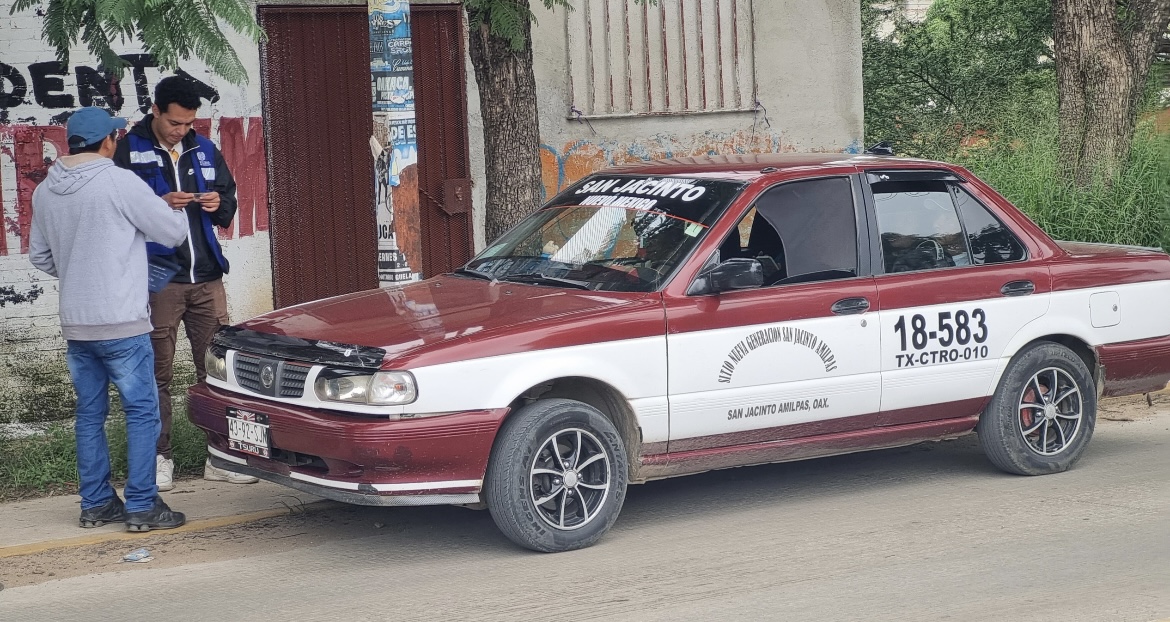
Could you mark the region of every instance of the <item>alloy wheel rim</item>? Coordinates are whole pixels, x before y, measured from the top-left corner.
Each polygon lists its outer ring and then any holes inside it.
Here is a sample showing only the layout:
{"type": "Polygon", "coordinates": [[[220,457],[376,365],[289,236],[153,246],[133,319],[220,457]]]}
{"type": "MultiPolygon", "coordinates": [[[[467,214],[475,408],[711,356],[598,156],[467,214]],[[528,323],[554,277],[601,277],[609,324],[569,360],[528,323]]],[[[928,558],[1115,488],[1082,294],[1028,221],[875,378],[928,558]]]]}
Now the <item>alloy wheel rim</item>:
{"type": "Polygon", "coordinates": [[[1084,405],[1080,388],[1072,376],[1062,369],[1051,367],[1042,370],[1033,375],[1021,392],[1017,417],[1019,433],[1031,451],[1044,456],[1053,456],[1059,454],[1069,447],[1079,434],[1084,417],[1084,405]]]}
{"type": "Polygon", "coordinates": [[[541,444],[531,464],[528,489],[531,503],[544,522],[555,529],[568,531],[581,528],[593,521],[608,498],[612,478],[610,458],[599,440],[590,432],[576,427],[555,432],[541,444]]]}

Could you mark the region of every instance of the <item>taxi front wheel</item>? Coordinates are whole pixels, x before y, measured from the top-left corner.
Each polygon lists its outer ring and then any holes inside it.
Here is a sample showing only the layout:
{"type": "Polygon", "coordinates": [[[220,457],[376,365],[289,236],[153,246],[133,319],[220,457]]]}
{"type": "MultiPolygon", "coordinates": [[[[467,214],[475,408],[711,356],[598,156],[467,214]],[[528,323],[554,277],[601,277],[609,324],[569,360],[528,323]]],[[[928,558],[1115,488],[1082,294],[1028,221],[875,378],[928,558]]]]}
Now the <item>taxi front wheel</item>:
{"type": "Polygon", "coordinates": [[[976,429],[982,449],[993,464],[1006,472],[1023,475],[1038,475],[1066,471],[1080,458],[1094,431],[1097,407],[1097,396],[1091,374],[1081,358],[1065,346],[1049,342],[1040,342],[1030,346],[1013,357],[996,391],[980,419],[976,429]]]}
{"type": "Polygon", "coordinates": [[[487,505],[498,528],[516,544],[539,552],[557,552],[583,548],[594,544],[614,523],[623,504],[627,481],[627,459],[621,437],[610,421],[598,410],[582,402],[564,399],[547,399],[528,404],[506,420],[499,433],[488,465],[485,487],[487,505]]]}

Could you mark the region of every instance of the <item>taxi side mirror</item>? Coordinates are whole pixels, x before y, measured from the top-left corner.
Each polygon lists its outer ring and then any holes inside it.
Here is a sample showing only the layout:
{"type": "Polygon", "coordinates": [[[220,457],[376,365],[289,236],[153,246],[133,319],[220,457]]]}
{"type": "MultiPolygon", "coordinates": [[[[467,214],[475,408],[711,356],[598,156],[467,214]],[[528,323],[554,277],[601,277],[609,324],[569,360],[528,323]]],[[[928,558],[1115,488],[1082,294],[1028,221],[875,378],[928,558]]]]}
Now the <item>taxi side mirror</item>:
{"type": "Polygon", "coordinates": [[[703,295],[742,289],[754,289],[763,285],[763,269],[761,264],[758,260],[749,258],[731,258],[723,262],[703,270],[688,289],[687,295],[703,295]]]}

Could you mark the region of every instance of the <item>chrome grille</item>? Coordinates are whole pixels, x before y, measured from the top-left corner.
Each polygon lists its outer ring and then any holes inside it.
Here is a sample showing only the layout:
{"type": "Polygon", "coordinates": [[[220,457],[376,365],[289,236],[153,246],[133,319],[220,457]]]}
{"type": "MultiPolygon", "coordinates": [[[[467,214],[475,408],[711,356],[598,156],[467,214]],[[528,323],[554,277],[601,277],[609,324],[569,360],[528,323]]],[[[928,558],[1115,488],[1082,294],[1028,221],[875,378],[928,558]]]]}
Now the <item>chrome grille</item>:
{"type": "Polygon", "coordinates": [[[306,365],[263,358],[236,352],[234,365],[236,381],[242,387],[259,394],[289,398],[299,398],[303,396],[306,381],[311,367],[306,365]],[[267,365],[274,365],[275,377],[272,387],[264,388],[261,379],[261,370],[267,365]]]}

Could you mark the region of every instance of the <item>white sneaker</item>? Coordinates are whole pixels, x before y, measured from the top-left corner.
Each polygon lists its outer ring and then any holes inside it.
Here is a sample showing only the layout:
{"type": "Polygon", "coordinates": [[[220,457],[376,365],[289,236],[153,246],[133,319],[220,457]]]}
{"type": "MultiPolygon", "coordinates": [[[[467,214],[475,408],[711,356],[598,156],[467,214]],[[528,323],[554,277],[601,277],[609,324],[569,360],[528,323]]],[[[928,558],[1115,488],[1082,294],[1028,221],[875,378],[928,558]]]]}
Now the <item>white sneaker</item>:
{"type": "Polygon", "coordinates": [[[156,483],[157,487],[160,492],[173,490],[174,486],[173,476],[174,466],[173,460],[168,459],[161,455],[156,455],[156,483]]]}
{"type": "Polygon", "coordinates": [[[236,484],[248,484],[255,483],[259,481],[257,477],[237,473],[214,467],[209,460],[205,464],[204,479],[208,481],[223,481],[236,484]]]}

